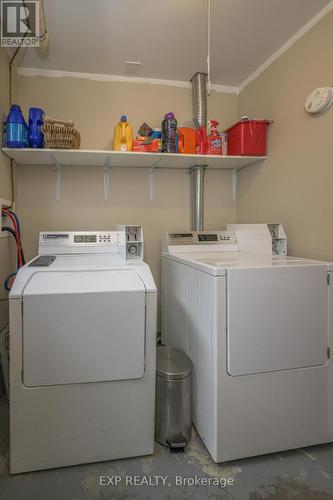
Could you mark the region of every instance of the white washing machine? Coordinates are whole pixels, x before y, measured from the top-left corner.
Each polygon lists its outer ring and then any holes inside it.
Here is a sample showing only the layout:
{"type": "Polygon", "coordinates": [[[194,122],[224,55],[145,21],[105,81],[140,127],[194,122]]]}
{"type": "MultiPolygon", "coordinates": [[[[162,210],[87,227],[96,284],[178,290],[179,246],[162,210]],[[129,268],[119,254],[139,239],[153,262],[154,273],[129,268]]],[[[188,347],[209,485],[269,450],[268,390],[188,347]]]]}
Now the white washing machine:
{"type": "Polygon", "coordinates": [[[333,333],[332,313],[333,299],[329,284],[333,269],[332,264],[286,256],[286,239],[269,231],[266,225],[252,227],[232,226],[226,231],[172,233],[165,236],[162,247],[162,338],[164,343],[185,351],[193,361],[193,422],[214,460],[220,462],[333,441],[333,367],[330,355],[333,333]],[[272,247],[276,253],[281,255],[272,255],[272,247]]]}
{"type": "Polygon", "coordinates": [[[38,257],[20,269],[10,294],[10,472],[14,473],[149,454],[153,453],[154,439],[156,328],[156,314],[157,300],[156,287],[149,267],[141,260],[143,244],[142,231],[139,226],[130,226],[130,231],[125,227],[118,231],[92,232],[50,232],[40,234],[38,257]]]}

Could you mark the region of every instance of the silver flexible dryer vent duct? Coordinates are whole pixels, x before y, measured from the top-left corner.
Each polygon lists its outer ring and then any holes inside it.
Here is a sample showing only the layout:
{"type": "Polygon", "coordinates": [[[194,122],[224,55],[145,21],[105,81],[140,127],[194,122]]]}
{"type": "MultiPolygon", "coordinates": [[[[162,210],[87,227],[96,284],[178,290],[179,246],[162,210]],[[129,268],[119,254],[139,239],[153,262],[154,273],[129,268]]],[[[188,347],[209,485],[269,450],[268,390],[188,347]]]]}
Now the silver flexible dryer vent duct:
{"type": "Polygon", "coordinates": [[[197,125],[207,127],[207,74],[198,72],[191,78],[192,84],[192,95],[193,117],[197,125]]]}
{"type": "MultiPolygon", "coordinates": [[[[196,231],[200,231],[204,229],[204,185],[205,165],[196,165],[191,169],[192,185],[192,230],[196,231]]],[[[207,75],[203,73],[196,73],[192,78],[193,118],[196,126],[202,126],[207,128],[207,75]]]]}

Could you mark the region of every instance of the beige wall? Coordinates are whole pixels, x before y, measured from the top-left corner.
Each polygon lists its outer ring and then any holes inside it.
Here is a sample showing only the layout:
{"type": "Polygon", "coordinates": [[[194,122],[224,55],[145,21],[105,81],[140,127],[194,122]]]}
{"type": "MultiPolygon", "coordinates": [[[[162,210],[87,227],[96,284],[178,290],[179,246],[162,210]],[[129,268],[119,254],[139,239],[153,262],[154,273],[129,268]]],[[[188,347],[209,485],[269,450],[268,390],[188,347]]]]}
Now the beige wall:
{"type": "MultiPolygon", "coordinates": [[[[24,247],[29,258],[36,254],[38,232],[42,230],[61,230],[114,228],[117,223],[138,223],[145,227],[145,257],[152,269],[155,279],[159,285],[160,242],[164,231],[190,229],[190,177],[186,171],[160,170],[156,171],[156,202],[149,203],[148,172],[141,169],[111,169],[109,202],[105,203],[103,196],[103,174],[102,167],[67,167],[62,170],[61,200],[58,204],[55,200],[54,174],[51,167],[19,167],[17,176],[18,210],[22,222],[24,247]]],[[[110,149],[114,126],[122,113],[127,113],[135,132],[144,120],[154,127],[158,127],[165,112],[174,111],[179,123],[191,119],[192,113],[191,89],[151,85],[103,82],[70,78],[20,77],[19,84],[20,102],[26,113],[29,106],[41,106],[49,115],[63,119],[73,119],[82,136],[82,148],[101,149],[110,149]]],[[[231,174],[223,171],[207,171],[205,214],[206,228],[223,228],[226,223],[235,220],[235,207],[231,198],[231,174]]],[[[217,118],[224,128],[236,120],[237,113],[237,95],[213,93],[209,98],[209,116],[217,118]]]]}
{"type": "Polygon", "coordinates": [[[237,220],[241,222],[252,222],[267,221],[284,223],[287,232],[290,254],[316,258],[333,260],[333,108],[319,116],[310,116],[304,110],[304,103],[307,96],[313,89],[320,86],[333,86],[332,57],[333,33],[333,12],[331,12],[267,69],[240,94],[239,103],[239,116],[245,114],[255,117],[263,117],[275,120],[269,132],[268,154],[269,158],[265,163],[244,170],[240,175],[237,220]]]}
{"type": "MultiPolygon", "coordinates": [[[[3,48],[0,48],[0,108],[1,130],[0,142],[2,146],[2,125],[8,112],[8,94],[9,76],[8,57],[3,48]]],[[[10,238],[0,237],[0,299],[4,298],[3,282],[5,278],[12,270],[14,265],[12,255],[10,238]]],[[[10,164],[8,158],[0,152],[0,198],[11,201],[11,183],[10,164]]],[[[7,318],[7,303],[2,300],[0,302],[0,329],[7,318]]]]}

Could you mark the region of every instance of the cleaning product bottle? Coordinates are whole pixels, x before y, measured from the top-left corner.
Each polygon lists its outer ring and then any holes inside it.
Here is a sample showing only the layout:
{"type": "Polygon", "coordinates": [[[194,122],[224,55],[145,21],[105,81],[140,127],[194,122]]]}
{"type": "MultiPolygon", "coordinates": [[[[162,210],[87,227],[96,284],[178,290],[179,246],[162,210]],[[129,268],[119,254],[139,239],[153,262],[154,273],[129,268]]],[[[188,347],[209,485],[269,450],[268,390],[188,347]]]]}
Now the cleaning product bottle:
{"type": "Polygon", "coordinates": [[[165,115],[161,125],[162,127],[162,152],[171,153],[177,153],[177,122],[174,113],[170,112],[165,115]]]}
{"type": "Polygon", "coordinates": [[[178,152],[181,154],[195,154],[196,150],[196,132],[193,128],[185,127],[179,127],[178,130],[178,152]]]}
{"type": "Polygon", "coordinates": [[[12,148],[24,148],[28,147],[28,143],[27,136],[28,128],[26,123],[22,112],[20,106],[14,104],[12,105],[6,120],[6,143],[7,147],[12,148]]]}
{"type": "Polygon", "coordinates": [[[206,127],[202,126],[201,126],[197,128],[196,133],[196,154],[203,155],[207,154],[207,136],[206,127]]]}
{"type": "Polygon", "coordinates": [[[133,131],[132,126],[128,123],[126,115],[122,115],[120,121],[116,126],[114,130],[114,151],[132,151],[133,145],[133,131]]]}
{"type": "Polygon", "coordinates": [[[220,134],[217,128],[219,124],[218,122],[214,120],[210,120],[209,122],[209,126],[211,130],[207,140],[208,145],[207,148],[207,155],[222,155],[222,139],[220,134]]]}
{"type": "Polygon", "coordinates": [[[30,108],[29,111],[28,139],[30,147],[35,148],[42,148],[43,144],[44,136],[42,132],[41,128],[44,122],[44,111],[39,108],[30,108]]]}
{"type": "Polygon", "coordinates": [[[158,151],[159,153],[162,152],[162,132],[161,128],[155,128],[153,132],[153,138],[158,140],[158,151]]]}

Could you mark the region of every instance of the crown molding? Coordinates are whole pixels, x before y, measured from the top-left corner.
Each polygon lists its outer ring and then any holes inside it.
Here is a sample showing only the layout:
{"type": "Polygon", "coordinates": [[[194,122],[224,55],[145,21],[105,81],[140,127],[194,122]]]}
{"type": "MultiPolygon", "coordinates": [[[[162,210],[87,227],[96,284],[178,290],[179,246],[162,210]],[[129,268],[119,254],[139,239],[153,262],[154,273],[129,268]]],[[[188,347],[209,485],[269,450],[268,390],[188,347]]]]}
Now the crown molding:
{"type": "MultiPolygon", "coordinates": [[[[192,86],[190,82],[186,81],[182,81],[158,79],[139,77],[134,77],[118,75],[101,74],[93,73],[72,72],[68,71],[35,68],[23,67],[18,67],[17,69],[19,76],[37,76],[59,78],[65,77],[70,78],[74,78],[87,79],[95,81],[110,82],[118,82],[139,84],[160,85],[183,88],[191,88],[192,86]]],[[[237,94],[238,92],[238,87],[225,85],[211,84],[209,89],[215,92],[237,94]]]]}

